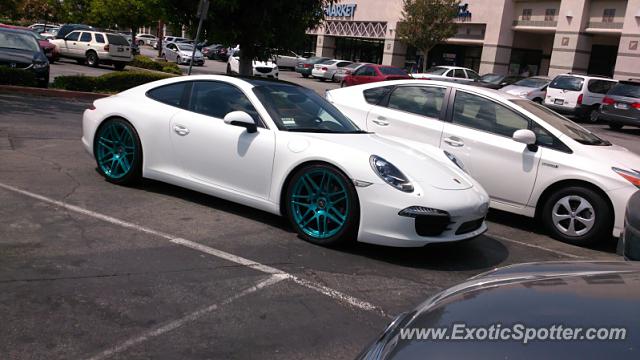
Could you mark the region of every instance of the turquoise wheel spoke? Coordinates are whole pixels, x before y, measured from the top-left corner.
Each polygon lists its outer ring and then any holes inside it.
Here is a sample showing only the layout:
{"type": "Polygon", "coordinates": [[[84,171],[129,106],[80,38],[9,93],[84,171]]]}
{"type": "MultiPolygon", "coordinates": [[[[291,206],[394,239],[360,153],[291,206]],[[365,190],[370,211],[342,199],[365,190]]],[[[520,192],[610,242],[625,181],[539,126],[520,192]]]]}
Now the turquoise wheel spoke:
{"type": "Polygon", "coordinates": [[[309,236],[318,239],[329,238],[339,233],[347,223],[349,204],[349,198],[346,182],[329,169],[317,168],[311,170],[300,176],[293,186],[289,203],[293,220],[300,230],[309,236]]]}
{"type": "Polygon", "coordinates": [[[96,146],[96,154],[100,168],[105,175],[112,179],[117,179],[126,176],[132,169],[136,151],[136,146],[135,139],[130,129],[125,125],[119,122],[109,122],[102,127],[97,135],[98,139],[96,146]]]}

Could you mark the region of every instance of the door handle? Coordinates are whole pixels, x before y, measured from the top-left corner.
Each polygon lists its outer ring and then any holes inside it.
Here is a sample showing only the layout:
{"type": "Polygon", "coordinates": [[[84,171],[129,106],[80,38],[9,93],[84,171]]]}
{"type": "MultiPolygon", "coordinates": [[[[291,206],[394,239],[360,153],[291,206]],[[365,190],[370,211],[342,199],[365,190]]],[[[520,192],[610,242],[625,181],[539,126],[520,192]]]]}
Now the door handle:
{"type": "Polygon", "coordinates": [[[185,136],[189,134],[190,133],[189,129],[181,125],[174,125],[173,129],[177,134],[181,136],[185,136]]]}
{"type": "Polygon", "coordinates": [[[387,126],[389,125],[389,121],[387,121],[385,117],[381,116],[376,117],[378,118],[372,120],[374,123],[380,126],[387,126]]]}
{"type": "Polygon", "coordinates": [[[446,143],[453,147],[460,147],[464,146],[464,142],[460,139],[454,136],[450,137],[448,137],[443,140],[446,143]]]}

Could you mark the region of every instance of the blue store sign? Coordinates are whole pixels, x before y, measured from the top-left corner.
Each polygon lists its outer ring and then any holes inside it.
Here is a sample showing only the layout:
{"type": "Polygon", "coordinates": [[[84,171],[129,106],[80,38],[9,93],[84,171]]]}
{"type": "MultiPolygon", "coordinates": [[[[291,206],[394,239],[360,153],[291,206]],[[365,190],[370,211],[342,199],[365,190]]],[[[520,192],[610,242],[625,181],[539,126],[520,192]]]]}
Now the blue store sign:
{"type": "Polygon", "coordinates": [[[356,9],[357,4],[336,4],[325,7],[325,13],[326,17],[353,17],[356,9]]]}

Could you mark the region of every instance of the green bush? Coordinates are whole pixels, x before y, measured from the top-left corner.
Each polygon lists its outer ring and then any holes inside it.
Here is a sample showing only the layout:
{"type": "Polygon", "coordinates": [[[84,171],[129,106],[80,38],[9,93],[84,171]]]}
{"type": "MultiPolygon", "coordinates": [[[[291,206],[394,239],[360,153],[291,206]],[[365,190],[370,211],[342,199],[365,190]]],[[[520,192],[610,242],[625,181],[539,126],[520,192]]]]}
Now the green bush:
{"type": "Polygon", "coordinates": [[[177,64],[164,61],[156,61],[146,56],[138,55],[134,57],[134,60],[128,65],[135,67],[163,72],[180,75],[182,74],[182,72],[177,64]]]}
{"type": "Polygon", "coordinates": [[[30,86],[36,86],[37,82],[36,78],[33,72],[14,68],[0,67],[0,84],[3,85],[30,86]]]}
{"type": "Polygon", "coordinates": [[[124,91],[137,86],[150,82],[167,78],[172,77],[173,75],[139,71],[124,71],[122,72],[112,72],[98,77],[76,76],[60,76],[55,79],[53,83],[53,87],[68,90],[76,91],[97,92],[112,93],[124,91]]]}
{"type": "Polygon", "coordinates": [[[163,67],[161,71],[167,73],[179,75],[182,75],[182,72],[178,65],[173,63],[169,63],[163,67]]]}
{"type": "Polygon", "coordinates": [[[97,77],[81,76],[60,76],[55,78],[51,87],[68,90],[75,91],[93,92],[95,89],[97,81],[97,77]]]}

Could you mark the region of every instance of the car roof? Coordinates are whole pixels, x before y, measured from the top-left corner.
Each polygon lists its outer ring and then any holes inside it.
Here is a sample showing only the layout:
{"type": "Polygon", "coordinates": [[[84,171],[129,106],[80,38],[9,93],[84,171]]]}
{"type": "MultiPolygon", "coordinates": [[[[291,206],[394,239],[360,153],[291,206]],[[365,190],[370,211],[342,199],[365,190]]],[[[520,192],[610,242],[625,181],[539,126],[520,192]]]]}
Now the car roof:
{"type": "Polygon", "coordinates": [[[595,79],[602,80],[613,81],[617,82],[617,80],[613,79],[612,78],[600,75],[578,74],[568,73],[564,73],[566,74],[560,74],[555,77],[564,76],[568,76],[579,77],[585,79],[595,79]]]}

